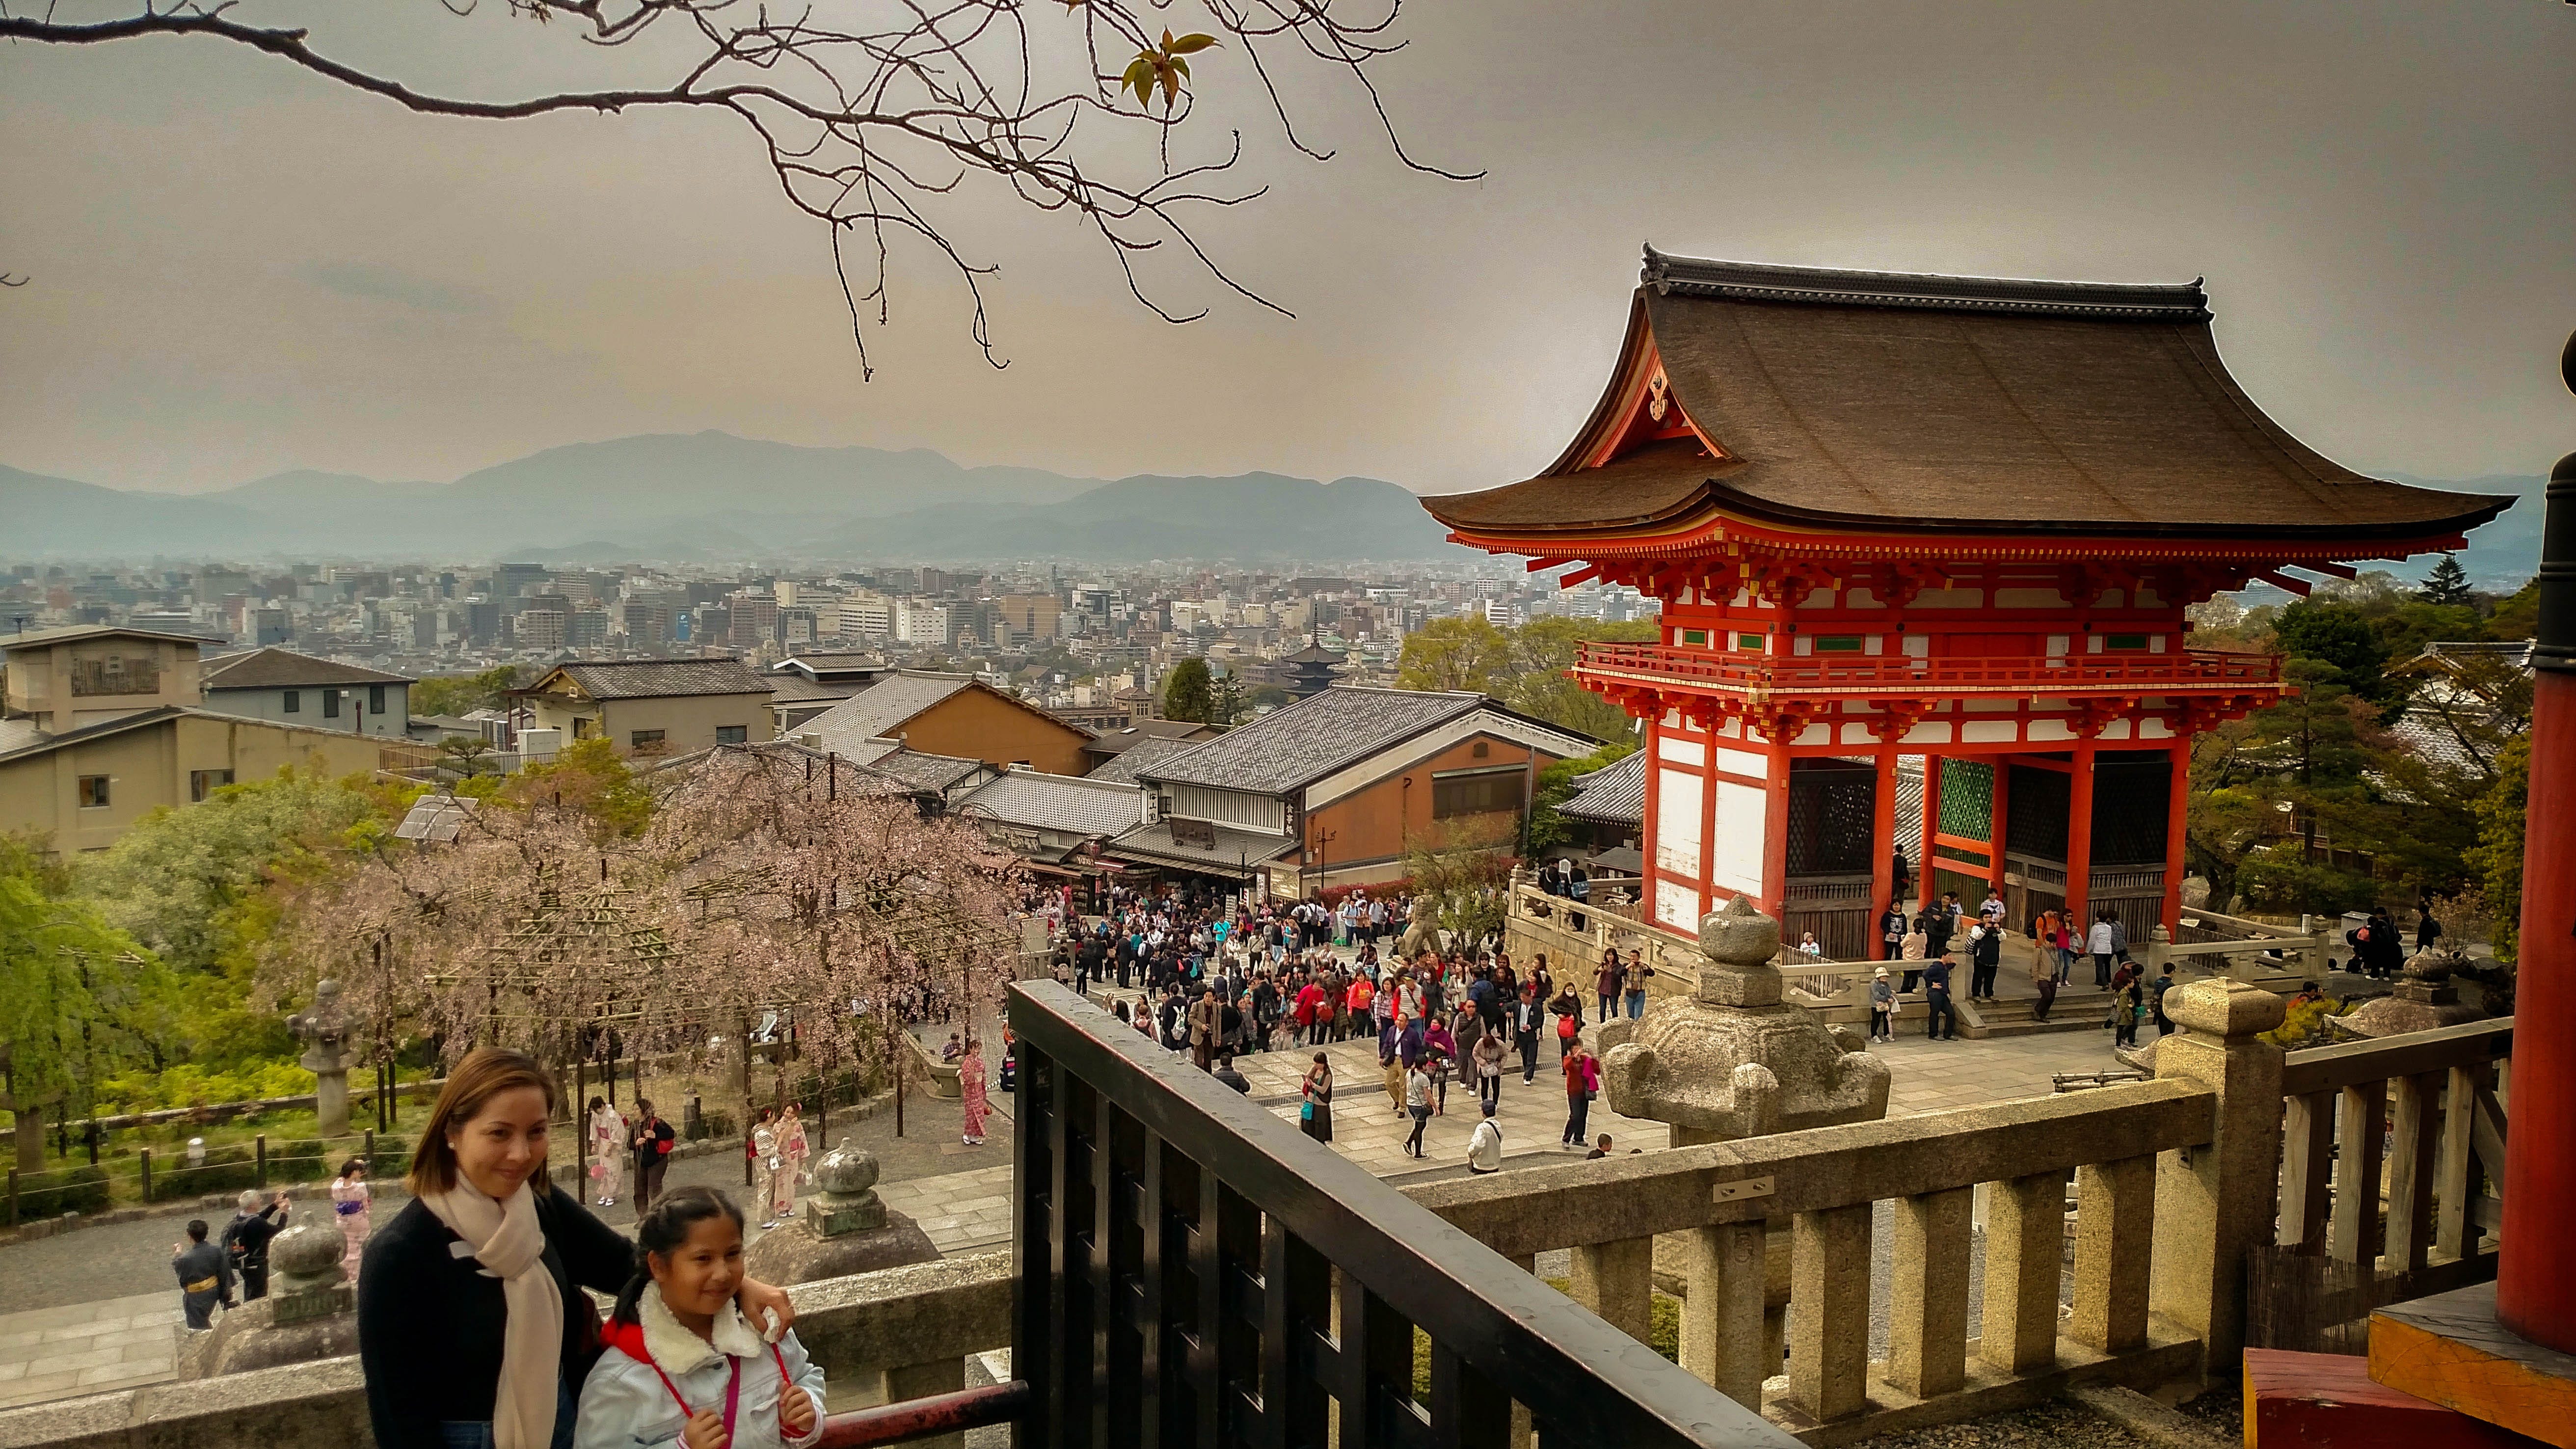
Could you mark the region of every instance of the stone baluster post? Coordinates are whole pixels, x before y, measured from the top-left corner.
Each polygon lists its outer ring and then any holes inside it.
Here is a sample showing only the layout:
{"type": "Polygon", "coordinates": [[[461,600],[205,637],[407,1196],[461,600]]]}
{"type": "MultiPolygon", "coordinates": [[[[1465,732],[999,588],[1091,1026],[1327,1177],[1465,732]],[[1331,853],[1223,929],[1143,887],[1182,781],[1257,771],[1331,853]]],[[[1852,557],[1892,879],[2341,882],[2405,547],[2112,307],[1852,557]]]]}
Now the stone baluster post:
{"type": "Polygon", "coordinates": [[[1899,1199],[1895,1205],[1888,1380],[1892,1386],[1917,1398],[1929,1399],[1964,1387],[1970,1252],[1974,1188],[1961,1187],[1899,1199]]]}
{"type": "Polygon", "coordinates": [[[1575,1247],[1569,1254],[1571,1266],[1569,1296],[1610,1324],[1642,1342],[1650,1340],[1651,1279],[1653,1236],[1643,1236],[1575,1247]]]}
{"type": "Polygon", "coordinates": [[[2055,1365],[2060,1272],[2064,1239],[2064,1174],[2051,1171],[1993,1183],[1989,1190],[1980,1358],[1993,1368],[2016,1375],[2043,1371],[2055,1365]]]}
{"type": "Polygon", "coordinates": [[[1788,1380],[1789,1399],[1817,1419],[1827,1421],[1856,1415],[1864,1410],[1869,1348],[1873,1204],[1865,1204],[1797,1213],[1791,1223],[1792,1280],[1788,1380]]]}
{"type": "Polygon", "coordinates": [[[2217,1094],[2212,1140],[2207,1146],[2163,1153],[2157,1167],[2153,1216],[2166,1227],[2155,1248],[2149,1308],[2204,1339],[2207,1376],[2231,1377],[2244,1347],[2244,1264],[2248,1248],[2272,1241],[2275,1228],[2282,1113],[2282,1049],[2260,1038],[2283,1021],[2286,1003],[2271,992],[2227,978],[2210,978],[2171,989],[2165,999],[2167,1014],[2180,1029],[2157,1045],[2157,1078],[2185,1081],[2217,1094]]]}

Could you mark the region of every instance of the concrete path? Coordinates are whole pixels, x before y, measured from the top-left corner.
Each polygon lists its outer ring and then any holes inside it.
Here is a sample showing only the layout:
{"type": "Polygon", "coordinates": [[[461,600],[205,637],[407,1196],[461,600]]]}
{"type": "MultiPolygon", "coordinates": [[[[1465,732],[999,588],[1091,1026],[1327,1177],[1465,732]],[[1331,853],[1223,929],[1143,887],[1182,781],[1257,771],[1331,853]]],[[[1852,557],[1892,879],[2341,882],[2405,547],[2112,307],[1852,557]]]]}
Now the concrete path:
{"type": "Polygon", "coordinates": [[[0,1408],[161,1382],[172,1377],[181,1316],[175,1288],[169,1293],[154,1293],[0,1316],[0,1408]]]}

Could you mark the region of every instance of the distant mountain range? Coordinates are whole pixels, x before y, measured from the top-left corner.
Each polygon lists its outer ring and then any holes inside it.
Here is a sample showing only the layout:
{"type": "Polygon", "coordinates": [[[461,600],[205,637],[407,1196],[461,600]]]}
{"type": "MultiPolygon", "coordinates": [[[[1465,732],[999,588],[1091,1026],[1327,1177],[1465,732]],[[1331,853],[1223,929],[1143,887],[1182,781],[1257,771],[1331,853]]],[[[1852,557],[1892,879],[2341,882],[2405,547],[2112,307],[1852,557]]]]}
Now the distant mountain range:
{"type": "MultiPolygon", "coordinates": [[[[1218,477],[1136,476],[1108,482],[1018,467],[964,467],[931,450],[801,447],[710,432],[639,436],[553,448],[440,484],[304,471],[281,473],[217,492],[186,496],[119,490],[0,466],[0,558],[419,559],[714,563],[784,560],[968,563],[1051,558],[1112,564],[1164,559],[1279,561],[1421,560],[1462,555],[1407,489],[1356,476],[1326,483],[1265,473],[1218,477]]],[[[2537,569],[2543,478],[2505,475],[2442,481],[2390,474],[2395,480],[2474,493],[2512,493],[2523,501],[2472,535],[2463,563],[2480,584],[2519,584],[2537,569]]],[[[2428,558],[2386,567],[2411,580],[2431,566],[2428,558]]]]}
{"type": "Polygon", "coordinates": [[[1107,562],[1171,559],[1298,560],[1428,559],[1456,552],[1408,490],[1380,480],[1347,477],[1330,484],[1263,473],[1217,478],[1136,477],[1107,482],[1022,467],[962,467],[934,451],[801,447],[710,432],[643,436],[553,448],[437,485],[307,471],[286,472],[213,493],[185,496],[117,490],[0,466],[0,558],[341,557],[711,562],[787,559],[973,562],[1045,557],[1107,562]]]}

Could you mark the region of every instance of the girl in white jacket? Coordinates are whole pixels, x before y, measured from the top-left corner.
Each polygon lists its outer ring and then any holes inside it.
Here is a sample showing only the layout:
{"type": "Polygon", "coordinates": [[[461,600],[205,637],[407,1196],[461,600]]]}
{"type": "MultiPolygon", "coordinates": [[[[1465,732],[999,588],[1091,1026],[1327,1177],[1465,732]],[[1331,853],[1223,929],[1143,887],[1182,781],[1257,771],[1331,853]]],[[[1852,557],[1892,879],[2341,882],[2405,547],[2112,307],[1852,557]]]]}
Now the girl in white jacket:
{"type": "Polygon", "coordinates": [[[638,1223],[637,1271],[620,1296],[605,1334],[607,1347],[583,1386],[575,1426],[574,1449],[797,1449],[821,1436],[825,1379],[790,1331],[771,1345],[743,1320],[731,1297],[742,1281],[743,1214],[729,1199],[707,1187],[686,1187],[661,1195],[638,1223]]]}

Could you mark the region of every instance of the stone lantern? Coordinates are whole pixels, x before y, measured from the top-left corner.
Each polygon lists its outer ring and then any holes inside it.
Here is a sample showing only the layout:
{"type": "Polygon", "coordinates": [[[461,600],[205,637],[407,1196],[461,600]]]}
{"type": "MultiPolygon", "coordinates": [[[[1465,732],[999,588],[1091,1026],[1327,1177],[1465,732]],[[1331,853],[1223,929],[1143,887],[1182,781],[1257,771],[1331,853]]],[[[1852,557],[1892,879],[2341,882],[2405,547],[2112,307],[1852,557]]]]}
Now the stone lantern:
{"type": "Polygon", "coordinates": [[[222,1314],[212,1332],[180,1335],[178,1377],[188,1381],[255,1369],[344,1357],[357,1351],[353,1285],[346,1281],[344,1238],[335,1221],[290,1226],[271,1241],[269,1257],[273,1276],[273,1292],[222,1314]]]}
{"type": "Polygon", "coordinates": [[[1621,1115],[1665,1122],[1676,1147],[1885,1117],[1891,1086],[1890,1071],[1849,1028],[1828,1028],[1801,1006],[1783,1002],[1783,979],[1773,963],[1780,943],[1780,925],[1740,895],[1701,922],[1700,945],[1706,960],[1689,1000],[1665,1004],[1635,1023],[1604,1054],[1605,1088],[1611,1109],[1621,1115]]]}
{"type": "Polygon", "coordinates": [[[318,981],[311,1010],[287,1017],[288,1028],[307,1045],[299,1064],[316,1074],[317,1136],[325,1140],[349,1135],[347,1080],[352,1041],[352,1022],[340,999],[341,987],[335,979],[318,981]]]}
{"type": "Polygon", "coordinates": [[[817,1194],[804,1200],[802,1217],[763,1233],[744,1255],[745,1271],[767,1282],[785,1285],[864,1273],[906,1264],[936,1260],[942,1255],[912,1219],[888,1208],[874,1190],[881,1171],[876,1158],[844,1137],[840,1144],[814,1163],[817,1194]]]}
{"type": "Polygon", "coordinates": [[[2326,1018],[2330,1029],[2341,1039],[2371,1039],[2441,1028],[2478,1020],[2484,1015],[2479,1009],[2461,1003],[2451,977],[2467,964],[2463,955],[2435,946],[2419,952],[2407,962],[2391,995],[2371,1001],[2343,1016],[2326,1018]]]}

